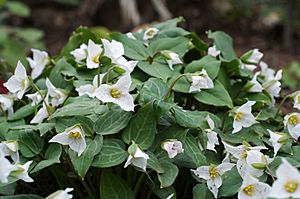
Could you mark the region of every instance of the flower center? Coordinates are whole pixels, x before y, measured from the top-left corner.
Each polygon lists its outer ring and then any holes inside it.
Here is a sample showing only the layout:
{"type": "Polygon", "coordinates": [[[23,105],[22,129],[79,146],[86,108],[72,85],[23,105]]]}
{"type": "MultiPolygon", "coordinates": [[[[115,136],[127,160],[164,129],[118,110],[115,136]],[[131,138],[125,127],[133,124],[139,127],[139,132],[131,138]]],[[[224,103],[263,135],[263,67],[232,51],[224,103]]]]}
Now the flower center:
{"type": "Polygon", "coordinates": [[[295,115],[293,115],[289,117],[288,121],[290,124],[295,125],[299,122],[299,118],[295,115]]]}
{"type": "Polygon", "coordinates": [[[97,63],[98,65],[100,63],[99,59],[100,55],[96,55],[98,56],[93,57],[93,62],[97,63]]]}
{"type": "Polygon", "coordinates": [[[288,180],[285,184],[284,187],[286,191],[290,193],[294,193],[296,190],[298,186],[298,183],[296,181],[292,180],[288,180]]]}
{"type": "Polygon", "coordinates": [[[154,30],[150,30],[145,34],[150,37],[154,35],[155,33],[155,31],[154,30]]]}
{"type": "Polygon", "coordinates": [[[219,174],[215,166],[210,166],[209,174],[211,178],[216,178],[219,174]]]}
{"type": "Polygon", "coordinates": [[[235,118],[236,121],[240,121],[242,118],[244,114],[241,112],[237,112],[235,118]]]}
{"type": "Polygon", "coordinates": [[[255,188],[253,184],[247,186],[242,190],[244,191],[246,195],[251,196],[254,194],[255,190],[255,188]]]}
{"type": "Polygon", "coordinates": [[[81,133],[76,131],[77,132],[71,132],[69,135],[70,138],[78,140],[81,136],[81,133]]]}
{"type": "Polygon", "coordinates": [[[26,85],[25,79],[22,79],[21,82],[21,88],[24,89],[25,87],[25,83],[26,85]]]}
{"type": "Polygon", "coordinates": [[[300,96],[299,94],[297,98],[298,102],[299,104],[300,102],[300,96]]]}
{"type": "Polygon", "coordinates": [[[110,93],[113,98],[120,98],[121,94],[121,92],[117,89],[113,88],[113,90],[112,88],[110,93]]]}
{"type": "Polygon", "coordinates": [[[243,151],[241,155],[242,160],[243,159],[246,159],[248,154],[247,153],[246,151],[243,151]]]}

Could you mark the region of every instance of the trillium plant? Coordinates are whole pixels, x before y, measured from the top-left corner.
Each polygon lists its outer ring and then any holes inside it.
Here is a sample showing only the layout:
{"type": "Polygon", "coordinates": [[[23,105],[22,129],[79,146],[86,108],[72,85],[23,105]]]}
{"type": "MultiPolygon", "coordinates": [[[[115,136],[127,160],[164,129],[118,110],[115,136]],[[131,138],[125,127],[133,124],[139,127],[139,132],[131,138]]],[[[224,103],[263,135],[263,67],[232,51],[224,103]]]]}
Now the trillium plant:
{"type": "Polygon", "coordinates": [[[176,18],[165,22],[150,25],[137,31],[123,34],[115,32],[103,35],[83,27],[77,28],[59,55],[50,55],[43,50],[32,49],[32,56],[28,57],[27,62],[18,62],[14,72],[4,84],[9,92],[0,96],[0,192],[1,198],[12,198],[8,195],[18,194],[17,198],[33,198],[64,199],[68,198],[113,199],[132,199],[136,198],[155,199],[189,199],[238,198],[243,199],[300,198],[300,175],[298,169],[300,165],[300,143],[298,139],[300,135],[300,92],[297,91],[284,96],[280,93],[282,70],[276,71],[268,66],[263,60],[263,53],[258,49],[251,49],[242,55],[236,55],[231,37],[222,31],[207,31],[207,44],[193,32],[189,32],[178,26],[183,18],[176,18]],[[282,112],[282,106],[290,100],[294,109],[289,112],[282,112]]]}

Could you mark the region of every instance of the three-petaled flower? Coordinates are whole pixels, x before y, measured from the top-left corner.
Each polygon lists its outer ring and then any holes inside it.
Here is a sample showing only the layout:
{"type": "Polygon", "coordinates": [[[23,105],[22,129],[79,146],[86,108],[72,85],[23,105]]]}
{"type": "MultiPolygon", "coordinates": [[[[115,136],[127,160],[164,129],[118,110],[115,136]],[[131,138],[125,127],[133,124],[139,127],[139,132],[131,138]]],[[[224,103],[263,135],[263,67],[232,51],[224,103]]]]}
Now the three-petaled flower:
{"type": "Polygon", "coordinates": [[[161,52],[161,53],[166,61],[167,61],[168,65],[171,70],[174,70],[173,65],[180,64],[182,64],[182,61],[180,59],[178,54],[173,52],[173,51],[168,50],[164,50],[162,51],[161,52]]]}
{"type": "Polygon", "coordinates": [[[47,52],[38,50],[39,49],[31,49],[31,50],[33,53],[33,59],[31,58],[27,58],[27,62],[28,61],[31,68],[32,68],[31,75],[32,79],[35,79],[41,75],[45,67],[49,62],[49,57],[47,52]]]}
{"type": "Polygon", "coordinates": [[[87,57],[86,62],[87,68],[91,69],[98,68],[100,63],[100,57],[103,51],[103,50],[101,46],[102,45],[96,44],[91,40],[88,41],[87,52],[87,57]]]}
{"type": "Polygon", "coordinates": [[[212,151],[216,152],[215,147],[215,145],[219,145],[218,137],[216,132],[214,130],[215,127],[214,122],[210,117],[208,114],[206,117],[206,120],[209,126],[209,128],[204,130],[206,132],[207,138],[207,147],[205,147],[209,150],[213,150],[212,151]]]}
{"type": "Polygon", "coordinates": [[[183,150],[182,144],[181,142],[175,139],[172,139],[168,140],[162,143],[162,145],[161,145],[164,150],[167,151],[169,158],[173,158],[179,153],[183,153],[184,149],[183,150]]]}
{"type": "Polygon", "coordinates": [[[292,138],[294,138],[296,141],[299,138],[300,134],[300,113],[290,113],[284,117],[284,124],[286,128],[287,126],[288,131],[292,138]]]}
{"type": "Polygon", "coordinates": [[[129,155],[127,160],[124,166],[124,168],[128,167],[131,163],[134,166],[143,170],[146,171],[147,161],[149,159],[149,155],[143,152],[136,143],[133,142],[132,145],[129,146],[128,151],[129,155]]]}
{"type": "Polygon", "coordinates": [[[192,92],[200,92],[202,88],[203,89],[210,89],[214,87],[214,84],[210,77],[208,75],[205,69],[203,69],[198,73],[194,74],[190,77],[192,77],[192,83],[189,90],[190,94],[192,92]]]}
{"type": "Polygon", "coordinates": [[[71,188],[67,188],[64,190],[59,190],[51,194],[44,199],[72,199],[73,197],[73,195],[68,192],[71,192],[75,189],[71,188]]]}

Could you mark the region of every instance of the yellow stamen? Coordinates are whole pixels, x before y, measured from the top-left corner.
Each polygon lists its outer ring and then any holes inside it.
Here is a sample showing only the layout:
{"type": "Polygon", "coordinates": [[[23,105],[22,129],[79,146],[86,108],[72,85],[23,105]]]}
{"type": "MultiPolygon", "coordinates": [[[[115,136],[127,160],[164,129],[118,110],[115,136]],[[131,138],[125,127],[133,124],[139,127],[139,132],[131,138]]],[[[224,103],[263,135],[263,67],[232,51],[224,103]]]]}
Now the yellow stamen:
{"type": "Polygon", "coordinates": [[[246,151],[243,151],[241,155],[242,160],[243,159],[246,159],[248,154],[247,153],[246,151]]]}
{"type": "Polygon", "coordinates": [[[211,178],[216,178],[219,174],[215,166],[211,165],[213,166],[210,166],[209,174],[211,178]]]}
{"type": "Polygon", "coordinates": [[[238,121],[240,121],[242,119],[243,115],[243,113],[241,112],[237,112],[235,116],[235,120],[238,121]]]}
{"type": "Polygon", "coordinates": [[[93,58],[93,62],[97,63],[98,65],[100,62],[99,57],[101,56],[98,55],[93,58]]]}
{"type": "Polygon", "coordinates": [[[21,82],[21,86],[23,90],[25,87],[25,82],[26,84],[25,79],[22,79],[21,82]]]}
{"type": "Polygon", "coordinates": [[[156,32],[154,30],[150,30],[146,33],[147,36],[151,36],[156,32]]]}
{"type": "Polygon", "coordinates": [[[298,95],[297,100],[298,98],[298,103],[300,103],[300,95],[298,95]]]}
{"type": "Polygon", "coordinates": [[[79,132],[70,132],[69,137],[73,139],[77,139],[76,140],[80,139],[81,135],[81,133],[79,132]]]}
{"type": "Polygon", "coordinates": [[[299,118],[295,115],[293,115],[288,118],[288,122],[293,125],[294,125],[298,124],[299,120],[299,118]]]}
{"type": "Polygon", "coordinates": [[[290,193],[294,193],[296,190],[298,186],[298,183],[296,181],[292,180],[288,180],[285,184],[284,187],[286,191],[290,193]]]}
{"type": "Polygon", "coordinates": [[[121,94],[121,92],[117,89],[113,88],[113,90],[112,88],[110,93],[113,98],[120,98],[121,94]]]}
{"type": "Polygon", "coordinates": [[[244,191],[246,195],[251,196],[254,194],[255,190],[255,189],[254,185],[250,185],[246,186],[243,190],[244,191]]]}

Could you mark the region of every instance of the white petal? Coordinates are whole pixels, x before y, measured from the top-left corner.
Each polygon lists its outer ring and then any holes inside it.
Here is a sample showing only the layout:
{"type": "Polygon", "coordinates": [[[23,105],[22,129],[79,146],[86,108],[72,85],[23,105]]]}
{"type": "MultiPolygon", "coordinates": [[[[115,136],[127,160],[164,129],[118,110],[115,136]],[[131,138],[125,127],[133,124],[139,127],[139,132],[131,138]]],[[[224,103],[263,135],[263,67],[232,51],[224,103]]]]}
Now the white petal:
{"type": "Polygon", "coordinates": [[[134,158],[132,162],[133,165],[137,167],[142,169],[142,170],[146,171],[147,161],[147,159],[143,158],[134,158]]]}
{"type": "Polygon", "coordinates": [[[43,122],[43,120],[49,117],[49,115],[46,107],[43,105],[44,106],[40,109],[39,110],[35,116],[30,122],[32,124],[41,124],[39,123],[43,122]]]}
{"type": "Polygon", "coordinates": [[[248,102],[244,104],[240,107],[238,108],[237,112],[247,113],[251,113],[252,107],[256,102],[254,101],[248,101],[248,102]]]}
{"type": "Polygon", "coordinates": [[[222,175],[226,172],[232,169],[232,168],[236,165],[231,163],[225,162],[222,163],[216,167],[217,170],[220,175],[222,175]]]}
{"type": "Polygon", "coordinates": [[[22,77],[22,80],[24,77],[24,80],[27,76],[26,70],[23,64],[19,61],[18,60],[17,66],[15,70],[15,73],[13,73],[17,76],[22,77]]]}
{"type": "Polygon", "coordinates": [[[6,83],[2,84],[12,93],[16,93],[19,90],[21,89],[21,81],[15,76],[11,76],[6,83]]]}
{"type": "Polygon", "coordinates": [[[95,96],[100,100],[103,102],[115,102],[115,97],[114,99],[111,95],[111,91],[112,87],[111,86],[106,84],[101,84],[103,85],[99,85],[101,86],[95,90],[95,96]]]}
{"type": "Polygon", "coordinates": [[[78,153],[78,157],[83,153],[86,148],[86,143],[84,138],[82,137],[81,136],[78,140],[74,139],[69,139],[69,145],[72,150],[78,153]]]}
{"type": "Polygon", "coordinates": [[[131,79],[130,75],[127,75],[123,76],[118,80],[114,86],[115,87],[119,89],[120,91],[127,93],[129,90],[131,83],[131,79]]]}
{"type": "Polygon", "coordinates": [[[56,135],[50,140],[48,141],[50,142],[54,142],[59,143],[63,145],[68,145],[70,141],[70,139],[68,135],[67,136],[66,132],[62,132],[64,133],[60,133],[56,135]]]}
{"type": "Polygon", "coordinates": [[[121,97],[115,100],[114,103],[118,104],[123,110],[128,111],[134,111],[134,100],[132,96],[128,93],[124,93],[126,94],[122,94],[121,97]]]}
{"type": "Polygon", "coordinates": [[[131,164],[133,160],[133,156],[129,155],[126,162],[124,166],[124,168],[126,168],[131,164]]]}
{"type": "Polygon", "coordinates": [[[124,55],[124,49],[123,44],[114,40],[111,41],[111,42],[105,39],[101,39],[102,43],[104,47],[104,55],[108,57],[112,60],[112,63],[115,63],[118,58],[124,55]]]}
{"type": "Polygon", "coordinates": [[[79,88],[76,88],[76,92],[77,91],[79,96],[86,95],[88,95],[90,97],[94,97],[94,93],[96,88],[92,85],[91,84],[87,84],[87,85],[80,86],[79,88]]]}
{"type": "Polygon", "coordinates": [[[242,123],[240,121],[234,120],[233,125],[233,129],[232,134],[239,132],[242,128],[242,123]]]}
{"type": "MultiPolygon", "coordinates": [[[[215,198],[217,198],[218,194],[218,186],[214,183],[216,182],[211,179],[210,179],[208,180],[207,181],[207,185],[208,189],[212,192],[215,198]]],[[[222,179],[219,177],[215,178],[218,179],[220,179],[221,180],[221,184],[222,184],[222,179]]]]}
{"type": "Polygon", "coordinates": [[[195,170],[191,170],[197,177],[202,178],[206,180],[210,179],[211,178],[209,173],[210,171],[210,166],[203,166],[199,167],[195,170]]]}
{"type": "Polygon", "coordinates": [[[207,114],[206,119],[211,130],[213,130],[215,128],[214,121],[211,119],[209,115],[208,116],[207,114]]]}

